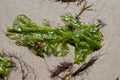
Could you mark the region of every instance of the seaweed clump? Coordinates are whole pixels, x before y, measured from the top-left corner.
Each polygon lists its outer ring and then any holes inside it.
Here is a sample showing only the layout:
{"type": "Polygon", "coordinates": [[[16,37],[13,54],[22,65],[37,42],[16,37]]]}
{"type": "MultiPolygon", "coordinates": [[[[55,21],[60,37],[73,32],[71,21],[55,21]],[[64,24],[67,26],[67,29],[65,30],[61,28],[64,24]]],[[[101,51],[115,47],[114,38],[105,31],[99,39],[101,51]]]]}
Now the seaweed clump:
{"type": "Polygon", "coordinates": [[[0,79],[1,80],[1,79],[4,80],[4,78],[8,76],[11,70],[12,62],[10,60],[4,59],[4,56],[2,52],[0,52],[0,79]]]}
{"type": "Polygon", "coordinates": [[[45,20],[43,26],[40,26],[38,25],[25,15],[23,14],[18,15],[16,19],[15,19],[13,23],[13,27],[8,29],[8,33],[6,35],[11,39],[15,41],[17,45],[22,46],[26,46],[34,52],[35,54],[41,56],[39,57],[43,57],[46,55],[44,54],[49,55],[51,54],[55,56],[64,56],[68,54],[69,46],[67,45],[71,45],[75,47],[75,56],[74,63],[78,64],[81,62],[85,62],[87,56],[95,51],[99,50],[102,46],[101,43],[103,39],[103,35],[100,31],[99,25],[95,24],[87,24],[79,21],[69,13],[66,14],[61,16],[61,19],[64,24],[62,27],[56,28],[52,28],[50,25],[49,21],[45,20]]]}

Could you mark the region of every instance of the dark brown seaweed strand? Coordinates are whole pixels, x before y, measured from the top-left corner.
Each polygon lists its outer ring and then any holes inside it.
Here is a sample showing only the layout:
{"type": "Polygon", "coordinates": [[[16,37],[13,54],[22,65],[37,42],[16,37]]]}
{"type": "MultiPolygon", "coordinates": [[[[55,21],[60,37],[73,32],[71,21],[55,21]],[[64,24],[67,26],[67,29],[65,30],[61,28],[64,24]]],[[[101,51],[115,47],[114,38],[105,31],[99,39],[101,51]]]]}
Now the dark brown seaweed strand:
{"type": "Polygon", "coordinates": [[[83,0],[78,0],[77,6],[83,4],[81,3],[85,1],[83,0]]]}
{"type": "Polygon", "coordinates": [[[25,75],[24,77],[25,73],[25,72],[23,68],[22,61],[17,57],[12,55],[9,57],[14,57],[17,61],[18,59],[18,63],[19,62],[22,74],[22,80],[25,80],[25,75]]]}
{"type": "Polygon", "coordinates": [[[76,2],[78,0],[61,0],[64,2],[76,2]]]}
{"type": "Polygon", "coordinates": [[[76,2],[78,0],[55,0],[57,1],[68,2],[76,2]]]}
{"type": "Polygon", "coordinates": [[[119,80],[119,77],[117,77],[116,80],[119,80]]]}
{"type": "Polygon", "coordinates": [[[73,63],[65,62],[61,63],[59,63],[61,64],[57,66],[54,72],[52,72],[51,77],[52,78],[53,78],[57,77],[60,73],[65,71],[65,70],[69,69],[69,67],[73,65],[73,63]]]}
{"type": "Polygon", "coordinates": [[[100,57],[95,56],[91,58],[88,62],[84,64],[79,68],[72,74],[73,77],[78,75],[87,69],[95,63],[95,61],[100,57]]]}
{"type": "Polygon", "coordinates": [[[89,8],[93,5],[92,4],[88,6],[87,5],[87,1],[85,0],[83,1],[85,2],[81,10],[77,15],[77,16],[74,18],[79,19],[79,17],[83,12],[87,11],[91,11],[93,10],[89,8]]]}
{"type": "Polygon", "coordinates": [[[99,29],[100,28],[102,28],[107,24],[105,23],[99,19],[97,19],[99,29]]]}
{"type": "Polygon", "coordinates": [[[29,74],[29,72],[31,70],[34,76],[34,79],[33,80],[36,80],[36,75],[34,69],[29,65],[26,64],[23,60],[21,60],[22,63],[19,64],[21,65],[21,71],[22,71],[22,80],[26,80],[29,74]],[[25,72],[25,69],[26,69],[26,72],[25,72]],[[23,68],[23,67],[25,67],[23,68]],[[24,68],[26,68],[24,69],[24,68]],[[23,65],[22,64],[23,64],[23,65]]]}
{"type": "MultiPolygon", "coordinates": [[[[33,80],[36,80],[37,79],[37,75],[35,73],[34,69],[29,65],[27,65],[28,67],[32,72],[34,77],[33,80]]],[[[28,76],[27,74],[26,77],[28,76]]],[[[26,64],[25,63],[25,65],[26,65],[26,64]]]]}
{"type": "MultiPolygon", "coordinates": [[[[30,70],[32,71],[34,76],[34,80],[36,80],[36,76],[34,71],[31,67],[31,66],[28,65],[22,60],[16,56],[12,55],[8,56],[11,58],[16,58],[14,59],[18,60],[21,70],[22,76],[22,80],[26,80],[27,76],[28,78],[29,70],[30,70]],[[26,73],[25,71],[26,68],[26,73]],[[25,68],[25,69],[24,70],[24,68],[25,68]],[[29,69],[29,68],[30,68],[30,69],[29,69]]],[[[9,80],[9,76],[8,78],[5,80],[9,80]]],[[[13,66],[14,66],[14,65],[13,64],[13,66]]]]}
{"type": "Polygon", "coordinates": [[[57,0],[55,1],[60,1],[64,3],[65,2],[77,2],[77,7],[79,4],[80,6],[83,1],[84,3],[84,0],[57,0]]]}

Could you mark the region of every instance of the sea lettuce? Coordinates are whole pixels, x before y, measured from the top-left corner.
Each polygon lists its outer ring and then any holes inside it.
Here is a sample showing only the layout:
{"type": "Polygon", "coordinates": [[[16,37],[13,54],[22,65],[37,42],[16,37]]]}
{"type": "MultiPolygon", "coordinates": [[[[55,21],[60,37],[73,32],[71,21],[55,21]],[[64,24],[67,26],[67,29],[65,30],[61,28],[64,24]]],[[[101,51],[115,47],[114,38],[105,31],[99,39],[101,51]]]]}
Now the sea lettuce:
{"type": "Polygon", "coordinates": [[[55,56],[64,56],[68,54],[69,46],[70,45],[74,46],[75,48],[75,56],[74,63],[78,64],[81,62],[85,62],[87,56],[95,51],[99,50],[102,46],[101,44],[103,39],[103,35],[100,31],[100,29],[98,25],[96,24],[88,24],[81,22],[75,18],[69,13],[66,14],[61,16],[61,20],[64,24],[61,28],[61,26],[57,28],[52,28],[50,25],[49,21],[45,20],[43,21],[43,25],[41,26],[38,25],[29,18],[24,14],[22,14],[18,15],[16,19],[15,19],[13,23],[13,27],[8,29],[7,31],[8,31],[6,35],[11,39],[15,41],[17,45],[22,46],[26,46],[34,52],[35,54],[41,56],[39,57],[43,57],[46,55],[44,54],[49,55],[53,54],[55,56]]]}

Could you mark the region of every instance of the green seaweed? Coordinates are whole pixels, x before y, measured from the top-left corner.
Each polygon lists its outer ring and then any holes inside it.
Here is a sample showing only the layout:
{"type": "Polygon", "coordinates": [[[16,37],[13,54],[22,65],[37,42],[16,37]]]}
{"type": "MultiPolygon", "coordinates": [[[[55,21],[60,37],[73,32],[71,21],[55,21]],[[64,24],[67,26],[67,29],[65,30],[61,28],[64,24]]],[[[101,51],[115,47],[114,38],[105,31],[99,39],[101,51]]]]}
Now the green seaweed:
{"type": "Polygon", "coordinates": [[[98,25],[96,24],[89,24],[83,23],[79,21],[75,18],[69,13],[66,14],[61,16],[61,19],[65,26],[57,28],[52,28],[50,25],[49,21],[45,20],[44,20],[43,24],[45,25],[41,26],[38,25],[25,15],[24,14],[18,15],[16,19],[15,19],[13,23],[13,27],[8,29],[7,31],[8,31],[6,35],[11,39],[15,41],[17,45],[22,46],[26,46],[30,48],[35,54],[41,56],[39,57],[44,57],[46,53],[46,55],[48,55],[52,54],[55,56],[59,56],[57,55],[64,56],[68,54],[69,46],[67,45],[71,45],[75,47],[75,56],[74,63],[78,64],[81,62],[85,62],[87,56],[95,51],[99,50],[102,46],[101,43],[103,39],[103,35],[100,31],[100,29],[98,25]]]}
{"type": "Polygon", "coordinates": [[[3,58],[4,57],[2,52],[0,52],[0,78],[4,78],[3,79],[9,75],[11,68],[11,61],[3,58]]]}

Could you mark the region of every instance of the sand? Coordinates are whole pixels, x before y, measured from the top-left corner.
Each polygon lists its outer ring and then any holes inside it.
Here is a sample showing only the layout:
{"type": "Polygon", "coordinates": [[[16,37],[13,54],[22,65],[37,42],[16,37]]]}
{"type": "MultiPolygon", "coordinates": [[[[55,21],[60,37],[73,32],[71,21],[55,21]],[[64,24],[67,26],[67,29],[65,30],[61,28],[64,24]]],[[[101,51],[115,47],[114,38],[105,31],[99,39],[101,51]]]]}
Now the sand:
{"type": "MultiPolygon", "coordinates": [[[[39,24],[41,24],[42,20],[45,19],[49,19],[52,24],[55,27],[59,26],[63,24],[60,20],[60,16],[65,13],[68,12],[73,13],[71,14],[76,15],[79,11],[81,7],[77,7],[76,4],[77,3],[70,3],[67,8],[67,4],[62,4],[59,2],[55,2],[47,0],[0,0],[0,50],[10,54],[14,54],[21,58],[23,60],[34,69],[37,76],[37,80],[51,80],[50,77],[50,73],[47,69],[45,62],[42,58],[35,56],[28,48],[20,46],[16,46],[14,42],[9,39],[5,36],[8,27],[12,26],[12,23],[16,16],[20,14],[25,14],[29,16],[32,20],[39,24]]],[[[120,22],[120,8],[119,10],[120,1],[118,0],[87,0],[88,2],[88,4],[93,4],[92,9],[93,7],[93,11],[89,12],[85,12],[81,17],[81,21],[83,21],[89,23],[95,23],[97,19],[100,19],[106,23],[107,25],[103,28],[100,30],[103,32],[104,36],[103,47],[97,52],[95,52],[104,55],[100,57],[100,59],[82,76],[84,76],[84,80],[114,80],[118,77],[120,77],[120,41],[120,26],[119,28],[120,22]]],[[[46,61],[50,69],[53,69],[59,62],[66,61],[73,61],[74,57],[74,50],[71,46],[70,54],[63,58],[59,57],[54,57],[52,56],[46,59],[46,61]]],[[[9,80],[21,80],[21,77],[20,70],[16,71],[12,71],[9,80]]],[[[28,80],[33,80],[33,76],[32,75],[28,77],[28,80]]],[[[81,78],[82,77],[78,76],[77,75],[76,80],[80,80],[81,78]]]]}

